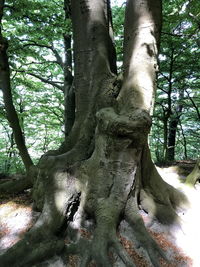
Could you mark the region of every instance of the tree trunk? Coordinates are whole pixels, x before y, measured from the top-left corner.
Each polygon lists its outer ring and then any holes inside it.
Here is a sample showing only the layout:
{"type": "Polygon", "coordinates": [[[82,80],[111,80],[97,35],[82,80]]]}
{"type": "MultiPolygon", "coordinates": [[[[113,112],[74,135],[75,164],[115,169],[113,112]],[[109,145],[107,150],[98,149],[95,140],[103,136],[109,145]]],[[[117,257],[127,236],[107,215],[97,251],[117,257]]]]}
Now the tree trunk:
{"type": "MultiPolygon", "coordinates": [[[[24,135],[21,129],[18,116],[13,103],[10,80],[10,72],[8,58],[7,54],[8,44],[7,40],[2,36],[1,27],[0,30],[0,86],[3,93],[3,96],[5,107],[7,118],[13,131],[16,144],[19,150],[19,152],[25,167],[27,171],[33,164],[25,144],[25,140],[24,135]]],[[[4,1],[0,1],[0,24],[3,14],[4,1]]]]}
{"type": "Polygon", "coordinates": [[[179,119],[179,117],[177,118],[171,118],[169,122],[169,127],[168,140],[166,154],[166,160],[170,162],[170,161],[174,161],[175,155],[176,136],[178,123],[179,119]]]}
{"type": "Polygon", "coordinates": [[[111,248],[117,253],[126,266],[135,266],[121,244],[117,235],[118,227],[121,221],[126,220],[133,229],[139,244],[145,248],[153,265],[159,267],[159,257],[165,258],[164,254],[147,232],[138,212],[139,206],[147,212],[152,220],[156,218],[164,224],[173,224],[178,222],[176,208],[182,205],[185,200],[182,194],[171,187],[162,180],[151,160],[147,140],[151,125],[150,111],[152,107],[152,101],[155,91],[155,84],[157,65],[157,55],[161,26],[161,4],[159,0],[149,0],[127,1],[125,20],[124,61],[124,74],[123,83],[121,88],[117,85],[115,52],[112,37],[110,7],[109,1],[101,0],[71,1],[74,42],[75,76],[74,81],[76,101],[76,115],[74,125],[63,147],[54,154],[47,154],[40,160],[39,170],[35,184],[33,195],[37,207],[42,209],[41,215],[35,225],[22,240],[0,257],[3,266],[30,266],[55,254],[60,254],[68,256],[74,254],[79,256],[79,266],[88,266],[92,260],[99,266],[112,266],[108,254],[111,248]],[[88,238],[79,235],[83,229],[88,234],[88,238]]]}
{"type": "Polygon", "coordinates": [[[10,143],[10,147],[8,149],[7,154],[7,158],[5,162],[5,166],[4,170],[5,168],[5,173],[9,173],[9,171],[11,167],[11,163],[13,154],[14,140],[13,132],[12,132],[9,137],[10,141],[9,139],[10,143]]]}
{"type": "Polygon", "coordinates": [[[184,94],[184,90],[180,90],[179,93],[179,97],[177,101],[177,104],[173,113],[172,111],[171,114],[169,121],[168,140],[167,145],[166,156],[166,160],[170,162],[170,161],[174,161],[175,157],[175,153],[176,137],[177,132],[178,128],[178,124],[182,113],[183,105],[182,100],[183,102],[184,94]]]}
{"type": "MultiPolygon", "coordinates": [[[[65,112],[64,116],[65,120],[65,138],[67,138],[69,134],[74,123],[75,117],[75,95],[73,83],[72,68],[72,44],[71,46],[72,41],[72,37],[70,33],[66,32],[63,36],[64,40],[65,55],[64,70],[64,84],[65,104],[65,112]]],[[[71,14],[71,9],[70,2],[69,0],[65,0],[64,3],[65,17],[65,21],[67,24],[70,19],[71,14]]]]}
{"type": "MultiPolygon", "coordinates": [[[[8,44],[7,40],[2,36],[1,26],[0,29],[0,87],[3,93],[3,97],[6,113],[6,115],[13,132],[15,141],[16,144],[23,162],[27,173],[27,178],[20,181],[11,181],[4,184],[1,184],[0,189],[1,192],[6,192],[13,193],[15,189],[15,193],[23,191],[23,190],[32,186],[33,182],[31,178],[32,174],[35,172],[32,160],[28,152],[25,142],[25,138],[21,128],[18,116],[15,108],[13,102],[11,87],[10,78],[10,71],[8,58],[7,54],[8,44]]],[[[4,0],[0,0],[0,24],[2,20],[4,4],[4,0]]]]}

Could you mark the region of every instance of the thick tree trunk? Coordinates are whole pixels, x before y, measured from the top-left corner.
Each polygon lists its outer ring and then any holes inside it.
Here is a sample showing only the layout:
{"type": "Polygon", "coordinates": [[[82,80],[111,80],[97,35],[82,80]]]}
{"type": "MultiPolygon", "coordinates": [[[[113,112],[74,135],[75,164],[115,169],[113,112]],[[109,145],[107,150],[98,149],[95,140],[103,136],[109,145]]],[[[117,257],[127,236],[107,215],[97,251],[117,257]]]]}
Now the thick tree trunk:
{"type": "Polygon", "coordinates": [[[175,211],[185,200],[181,194],[164,182],[158,174],[151,160],[147,143],[147,139],[151,124],[150,112],[155,91],[155,82],[157,66],[157,49],[159,41],[161,22],[161,4],[159,0],[149,0],[127,1],[125,24],[124,63],[124,78],[121,90],[118,93],[118,86],[115,87],[116,77],[115,54],[112,39],[111,22],[109,1],[99,0],[71,1],[74,38],[75,72],[74,82],[76,97],[76,116],[74,124],[65,145],[58,151],[59,155],[46,155],[40,161],[38,174],[34,189],[34,197],[36,206],[43,209],[41,215],[33,228],[26,234],[25,238],[4,254],[0,259],[4,266],[30,266],[56,253],[68,256],[72,254],[79,255],[79,266],[88,266],[92,260],[99,266],[112,266],[108,254],[111,248],[117,253],[126,266],[135,266],[122,246],[117,235],[118,226],[122,220],[126,220],[133,229],[139,244],[145,248],[154,266],[159,266],[159,257],[165,258],[164,254],[147,232],[138,212],[139,206],[149,213],[151,219],[156,218],[163,223],[168,224],[178,223],[178,217],[175,211]],[[91,237],[85,238],[79,234],[83,227],[91,237]]]}

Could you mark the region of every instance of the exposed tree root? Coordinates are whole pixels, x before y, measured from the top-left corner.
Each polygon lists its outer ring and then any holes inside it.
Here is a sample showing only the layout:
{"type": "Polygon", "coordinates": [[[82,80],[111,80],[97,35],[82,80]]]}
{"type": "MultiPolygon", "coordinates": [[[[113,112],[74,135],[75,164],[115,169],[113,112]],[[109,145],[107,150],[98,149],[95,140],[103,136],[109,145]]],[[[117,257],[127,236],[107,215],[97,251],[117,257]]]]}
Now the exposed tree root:
{"type": "Polygon", "coordinates": [[[46,237],[43,241],[39,236],[37,241],[35,236],[34,239],[31,238],[27,235],[23,240],[18,242],[16,245],[11,248],[4,254],[0,257],[1,259],[1,266],[9,267],[11,266],[15,267],[28,266],[33,266],[33,264],[43,261],[53,256],[53,255],[61,253],[61,252],[64,248],[64,241],[56,239],[55,237],[51,236],[48,237],[49,239],[46,237]]]}
{"type": "Polygon", "coordinates": [[[186,182],[184,182],[188,185],[195,186],[196,183],[199,179],[200,181],[200,159],[198,159],[194,168],[190,174],[186,177],[186,182]]]}
{"type": "Polygon", "coordinates": [[[7,181],[1,184],[0,185],[0,193],[11,193],[16,194],[22,192],[27,189],[32,187],[32,181],[26,178],[23,179],[15,180],[13,180],[7,181]]]}
{"type": "Polygon", "coordinates": [[[0,257],[5,266],[15,266],[11,261],[17,257],[17,266],[26,266],[45,259],[56,253],[77,254],[81,257],[81,266],[86,267],[92,261],[103,267],[112,266],[108,255],[111,247],[127,267],[135,265],[121,244],[117,235],[118,225],[125,218],[133,230],[138,243],[145,249],[153,266],[159,266],[159,258],[167,260],[163,252],[148,233],[138,212],[138,205],[148,213],[152,219],[156,218],[161,222],[167,224],[180,223],[176,211],[185,200],[182,194],[164,182],[157,172],[151,160],[149,151],[146,142],[146,137],[151,124],[147,112],[137,110],[131,116],[117,115],[113,109],[102,109],[98,114],[98,126],[96,132],[95,149],[91,157],[87,160],[82,161],[82,164],[71,165],[66,158],[69,153],[65,155],[43,158],[35,185],[33,195],[38,208],[43,208],[42,213],[35,225],[26,235],[24,239],[18,243],[4,255],[0,257]],[[80,229],[87,217],[92,218],[94,222],[94,227],[91,240],[84,240],[72,231],[73,238],[65,245],[64,241],[65,235],[70,233],[70,223],[73,228],[80,229]]]}
{"type": "Polygon", "coordinates": [[[157,220],[163,224],[170,225],[180,225],[181,223],[179,218],[177,212],[184,210],[188,208],[188,201],[185,195],[180,191],[174,188],[170,185],[163,181],[151,159],[150,152],[148,146],[146,146],[143,152],[142,159],[141,173],[140,184],[140,192],[139,196],[140,202],[141,207],[149,214],[152,219],[157,218],[157,220]]]}
{"type": "Polygon", "coordinates": [[[137,241],[139,242],[138,246],[142,246],[146,251],[154,267],[155,266],[159,266],[159,259],[162,258],[168,262],[168,260],[162,250],[152,238],[146,229],[143,221],[140,215],[139,214],[138,206],[136,202],[132,196],[128,201],[126,206],[125,213],[125,217],[127,221],[132,228],[137,241]]]}
{"type": "Polygon", "coordinates": [[[1,183],[0,184],[0,193],[6,193],[15,194],[23,192],[25,190],[33,187],[34,181],[36,179],[38,172],[38,168],[35,166],[31,166],[27,172],[26,175],[23,175],[22,178],[18,179],[14,179],[6,180],[5,182],[1,183]]]}
{"type": "MultiPolygon", "coordinates": [[[[117,192],[122,193],[122,187],[117,190],[119,183],[115,189],[115,184],[111,184],[109,197],[104,189],[105,197],[97,198],[93,206],[85,207],[95,219],[95,227],[91,240],[87,240],[77,237],[75,241],[71,241],[67,246],[63,239],[65,235],[62,234],[73,220],[75,220],[76,215],[81,210],[85,200],[91,198],[94,190],[99,197],[100,191],[91,183],[91,187],[87,193],[89,195],[84,197],[85,191],[79,192],[77,184],[77,180],[65,172],[61,171],[46,179],[45,182],[46,191],[45,202],[42,214],[33,228],[26,234],[25,238],[10,249],[0,259],[3,266],[29,266],[49,258],[56,254],[63,254],[67,255],[76,254],[81,257],[80,266],[85,267],[92,261],[99,266],[107,267],[112,265],[108,255],[111,247],[115,252],[118,255],[126,266],[135,266],[127,253],[121,244],[117,236],[117,229],[121,219],[125,218],[133,230],[135,236],[140,246],[144,247],[148,254],[150,260],[154,266],[159,266],[159,259],[163,258],[167,260],[163,252],[148,233],[138,212],[138,200],[127,193],[124,194],[124,199],[119,198],[117,192]],[[124,215],[122,214],[125,206],[124,215]],[[125,200],[125,194],[128,199],[125,200]],[[15,258],[18,261],[15,263],[15,258]]],[[[131,192],[131,186],[129,186],[127,192],[131,192]]],[[[85,219],[82,215],[82,225],[85,219]]]]}

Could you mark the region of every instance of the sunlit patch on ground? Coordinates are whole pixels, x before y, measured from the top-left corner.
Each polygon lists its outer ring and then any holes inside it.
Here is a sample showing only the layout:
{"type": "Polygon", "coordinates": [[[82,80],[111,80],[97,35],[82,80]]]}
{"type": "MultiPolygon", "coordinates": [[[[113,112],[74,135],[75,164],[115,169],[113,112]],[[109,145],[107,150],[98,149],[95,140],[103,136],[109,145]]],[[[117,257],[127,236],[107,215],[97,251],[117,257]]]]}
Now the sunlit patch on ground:
{"type": "MultiPolygon", "coordinates": [[[[0,204],[0,249],[1,251],[8,248],[12,246],[21,239],[24,233],[32,226],[35,221],[38,214],[32,211],[32,208],[23,204],[15,203],[17,202],[12,201],[8,201],[2,204],[0,204]]],[[[18,200],[18,202],[22,202],[19,199],[18,200]]]]}
{"type": "Polygon", "coordinates": [[[200,265],[200,253],[199,249],[200,233],[200,226],[199,228],[200,222],[199,204],[200,202],[200,191],[185,186],[183,189],[184,192],[187,196],[190,202],[190,207],[188,211],[183,213],[179,214],[182,220],[182,227],[183,231],[178,231],[176,234],[176,241],[177,245],[181,247],[185,252],[188,255],[193,259],[193,265],[191,266],[199,267],[200,265]]]}
{"type": "Polygon", "coordinates": [[[182,230],[174,231],[175,241],[176,246],[181,249],[186,256],[192,259],[191,265],[186,266],[200,267],[200,254],[199,250],[200,232],[200,214],[199,210],[200,196],[200,189],[198,185],[194,189],[188,186],[183,183],[184,177],[180,177],[174,170],[175,167],[170,167],[168,168],[158,168],[159,173],[161,174],[164,180],[173,186],[181,190],[187,197],[190,203],[190,206],[187,212],[183,212],[179,213],[182,221],[182,230]]]}
{"type": "Polygon", "coordinates": [[[177,172],[177,167],[175,166],[171,166],[173,167],[162,168],[158,168],[157,166],[157,169],[159,173],[166,182],[176,188],[178,188],[182,186],[184,178],[183,176],[180,177],[177,172]]]}

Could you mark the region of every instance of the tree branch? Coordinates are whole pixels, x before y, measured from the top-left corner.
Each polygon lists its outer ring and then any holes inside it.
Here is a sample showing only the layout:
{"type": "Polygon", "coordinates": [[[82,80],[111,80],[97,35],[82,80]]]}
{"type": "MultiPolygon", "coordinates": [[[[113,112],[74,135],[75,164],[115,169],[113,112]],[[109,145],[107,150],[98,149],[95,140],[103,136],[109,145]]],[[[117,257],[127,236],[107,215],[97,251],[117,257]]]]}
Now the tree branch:
{"type": "Polygon", "coordinates": [[[61,56],[60,56],[58,52],[53,46],[53,44],[50,46],[42,44],[39,44],[32,40],[23,40],[26,41],[30,41],[30,43],[27,43],[23,45],[23,47],[30,46],[36,46],[38,47],[50,49],[53,53],[56,59],[58,64],[63,68],[64,67],[64,63],[61,56]]]}
{"type": "Polygon", "coordinates": [[[192,103],[194,108],[195,108],[196,112],[197,112],[198,118],[200,121],[200,113],[198,108],[194,101],[187,90],[185,90],[188,96],[188,97],[192,103]]]}
{"type": "Polygon", "coordinates": [[[157,88],[164,92],[164,93],[168,94],[168,92],[161,87],[157,85],[157,88]]]}
{"type": "Polygon", "coordinates": [[[52,85],[52,86],[57,88],[63,92],[64,91],[64,87],[60,85],[57,84],[61,82],[49,81],[51,80],[47,79],[42,77],[36,74],[29,72],[24,71],[26,70],[16,70],[16,72],[18,72],[25,73],[38,79],[45,83],[52,85]]]}
{"type": "Polygon", "coordinates": [[[158,73],[163,77],[169,82],[169,77],[168,77],[161,72],[158,73]]]}

